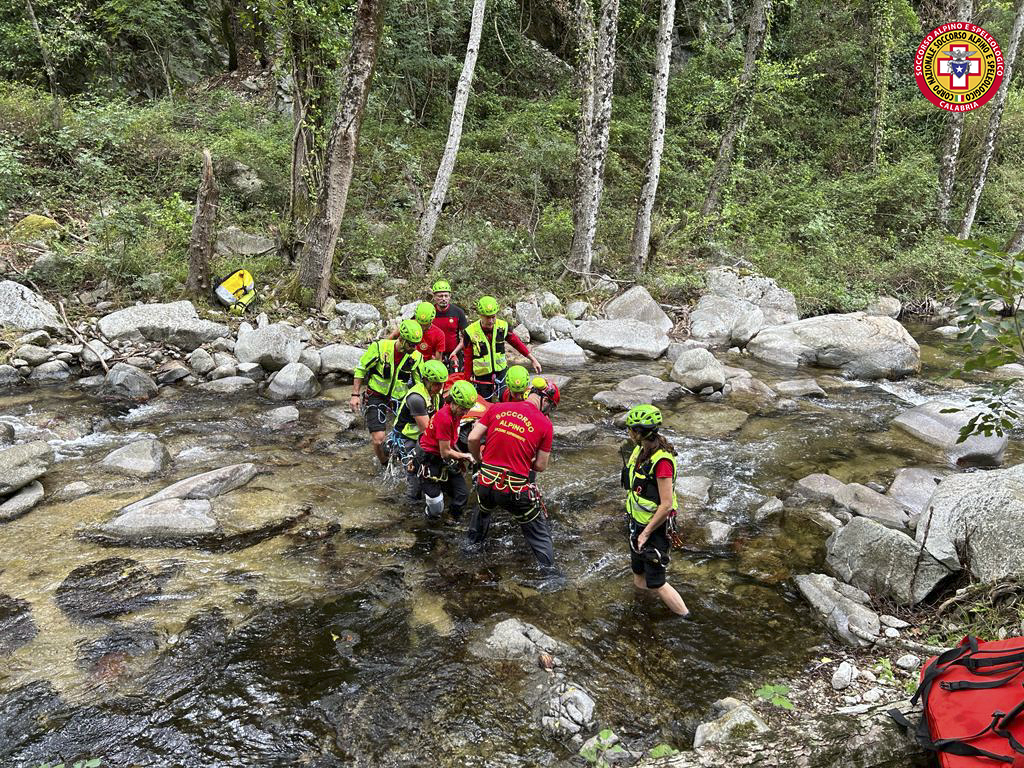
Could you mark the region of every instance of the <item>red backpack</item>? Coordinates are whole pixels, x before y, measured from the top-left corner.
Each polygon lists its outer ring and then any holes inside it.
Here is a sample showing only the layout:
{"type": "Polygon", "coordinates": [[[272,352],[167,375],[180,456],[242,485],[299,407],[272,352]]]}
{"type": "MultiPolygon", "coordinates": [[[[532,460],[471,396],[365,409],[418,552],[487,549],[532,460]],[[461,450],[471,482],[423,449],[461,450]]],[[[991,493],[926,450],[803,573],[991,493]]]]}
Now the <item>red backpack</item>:
{"type": "Polygon", "coordinates": [[[929,660],[922,669],[920,684],[911,702],[923,701],[924,716],[915,728],[897,709],[888,713],[900,724],[915,730],[918,741],[924,748],[936,752],[941,768],[996,768],[1002,765],[1012,768],[1024,768],[1024,673],[1024,636],[986,643],[968,635],[957,646],[929,660]]]}

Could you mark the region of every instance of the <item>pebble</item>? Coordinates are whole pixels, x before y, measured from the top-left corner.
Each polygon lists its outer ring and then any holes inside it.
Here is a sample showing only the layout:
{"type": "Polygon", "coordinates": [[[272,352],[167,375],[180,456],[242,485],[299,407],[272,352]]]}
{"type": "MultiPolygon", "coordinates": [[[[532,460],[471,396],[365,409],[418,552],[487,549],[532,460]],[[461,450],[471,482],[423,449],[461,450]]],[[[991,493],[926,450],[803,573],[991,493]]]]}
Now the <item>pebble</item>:
{"type": "Polygon", "coordinates": [[[884,631],[885,637],[892,639],[899,638],[900,634],[898,630],[892,627],[886,627],[884,631]]]}
{"type": "Polygon", "coordinates": [[[866,713],[872,709],[872,705],[868,704],[859,704],[859,705],[844,707],[837,710],[837,714],[854,715],[858,715],[866,713]]]}
{"type": "Polygon", "coordinates": [[[872,684],[877,682],[877,678],[875,674],[869,670],[859,670],[858,677],[861,679],[872,684]]]}
{"type": "Polygon", "coordinates": [[[876,687],[868,690],[862,696],[863,701],[869,703],[876,703],[880,701],[884,694],[881,688],[876,687]]]}
{"type": "Polygon", "coordinates": [[[920,658],[912,654],[905,654],[896,661],[896,666],[902,669],[909,671],[918,668],[921,662],[920,658]]]}
{"type": "Polygon", "coordinates": [[[844,703],[849,706],[856,705],[861,703],[861,697],[858,695],[848,695],[843,697],[844,703]]]}
{"type": "Polygon", "coordinates": [[[879,618],[882,625],[886,627],[890,627],[899,630],[911,627],[909,623],[890,615],[882,614],[879,618]]]}
{"type": "Polygon", "coordinates": [[[857,672],[856,667],[848,661],[843,661],[836,670],[832,677],[831,684],[834,690],[839,691],[846,689],[852,684],[857,672]]]}

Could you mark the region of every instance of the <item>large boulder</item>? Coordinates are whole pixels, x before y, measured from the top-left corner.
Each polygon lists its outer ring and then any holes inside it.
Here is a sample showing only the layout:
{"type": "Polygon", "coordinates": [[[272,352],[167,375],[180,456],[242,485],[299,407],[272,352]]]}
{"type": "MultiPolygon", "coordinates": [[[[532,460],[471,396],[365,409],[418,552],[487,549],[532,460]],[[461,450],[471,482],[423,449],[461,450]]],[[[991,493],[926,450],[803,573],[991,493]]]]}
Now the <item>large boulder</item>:
{"type": "Polygon", "coordinates": [[[222,256],[251,256],[266,253],[275,249],[276,245],[274,239],[258,234],[248,233],[235,226],[230,226],[217,232],[215,246],[216,253],[222,256]]]}
{"type": "Polygon", "coordinates": [[[960,568],[960,557],[973,576],[986,583],[1004,580],[1024,580],[1024,463],[1007,469],[952,475],[945,478],[938,484],[917,526],[916,539],[938,560],[951,569],[960,568]]]}
{"type": "Polygon", "coordinates": [[[893,481],[886,493],[888,497],[901,506],[909,515],[909,524],[912,528],[916,528],[917,521],[926,508],[940,481],[951,473],[946,471],[921,468],[905,468],[897,471],[893,481]]]}
{"type": "Polygon", "coordinates": [[[267,371],[276,371],[298,361],[302,351],[302,345],[299,329],[284,323],[277,323],[239,335],[234,351],[239,363],[257,363],[267,371]]]}
{"type": "Polygon", "coordinates": [[[7,496],[43,476],[48,470],[53,460],[53,452],[49,445],[41,440],[10,447],[0,450],[0,496],[7,496]]]}
{"type": "Polygon", "coordinates": [[[143,439],[131,443],[115,450],[110,453],[103,459],[102,464],[105,468],[115,470],[136,477],[149,477],[160,473],[170,461],[170,455],[167,449],[158,439],[143,439]]]}
{"type": "Polygon", "coordinates": [[[543,343],[533,348],[532,352],[544,367],[564,368],[577,368],[584,367],[588,361],[585,352],[572,338],[543,343]]]}
{"type": "Polygon", "coordinates": [[[661,331],[643,322],[632,319],[624,320],[597,320],[584,322],[577,326],[573,338],[582,347],[601,354],[632,358],[657,359],[667,350],[669,342],[668,336],[661,331]]]}
{"type": "Polygon", "coordinates": [[[28,378],[28,381],[39,384],[48,384],[66,382],[71,376],[71,369],[67,362],[60,360],[51,360],[33,369],[28,378]]]}
{"type": "Polygon", "coordinates": [[[379,310],[370,304],[347,301],[340,301],[335,304],[336,319],[343,328],[350,330],[359,329],[369,325],[375,325],[380,322],[381,318],[379,310]]]}
{"type": "Polygon", "coordinates": [[[136,401],[145,401],[157,395],[158,391],[158,386],[148,373],[134,366],[124,363],[117,363],[108,372],[100,389],[100,396],[130,399],[136,401]]]}
{"type": "Polygon", "coordinates": [[[593,396],[593,400],[613,410],[626,410],[643,403],[660,404],[676,400],[683,395],[683,388],[676,383],[668,382],[646,374],[637,374],[618,383],[614,390],[599,392],[593,396]]]}
{"type": "Polygon", "coordinates": [[[902,605],[914,605],[925,599],[952,571],[919,546],[911,537],[865,517],[856,517],[828,539],[826,562],[837,577],[871,594],[891,599],[902,605]]]}
{"type": "Polygon", "coordinates": [[[316,395],[320,389],[316,376],[309,368],[298,362],[288,364],[274,376],[266,391],[266,396],[273,400],[301,400],[310,398],[316,395]]]}
{"type": "Polygon", "coordinates": [[[756,357],[774,364],[793,367],[804,364],[841,369],[848,375],[865,379],[898,378],[917,372],[920,367],[920,351],[916,342],[899,322],[887,316],[874,316],[858,312],[808,318],[783,325],[764,328],[747,345],[748,351],[756,357]]]}
{"type": "Polygon", "coordinates": [[[868,518],[887,527],[899,530],[905,530],[908,525],[909,516],[901,506],[889,498],[868,487],[858,483],[850,483],[837,490],[834,495],[834,502],[840,507],[852,514],[868,518]]]}
{"type": "Polygon", "coordinates": [[[835,633],[847,644],[857,647],[866,647],[873,642],[863,637],[878,637],[881,631],[881,623],[878,615],[868,606],[870,597],[861,590],[824,574],[806,574],[793,577],[799,589],[829,629],[835,633]]]}
{"type": "Polygon", "coordinates": [[[54,306],[42,297],[23,285],[9,280],[0,281],[0,328],[8,328],[16,330],[37,330],[58,331],[62,329],[63,325],[54,306]]]}
{"type": "Polygon", "coordinates": [[[321,367],[321,372],[325,374],[332,373],[339,373],[352,374],[358,365],[364,350],[357,347],[345,344],[333,344],[320,349],[321,367]]]}
{"type": "Polygon", "coordinates": [[[107,340],[114,341],[126,340],[136,342],[147,340],[165,342],[190,352],[203,344],[230,335],[228,326],[200,319],[193,304],[186,300],[172,303],[139,305],[116,311],[100,319],[99,330],[107,340]]]}
{"type": "Polygon", "coordinates": [[[692,338],[704,340],[719,344],[731,344],[745,346],[754,335],[765,326],[764,312],[757,306],[748,301],[734,297],[726,297],[709,294],[701,297],[690,316],[690,334],[692,338]]]}
{"type": "Polygon", "coordinates": [[[528,329],[531,341],[540,342],[546,342],[550,338],[547,320],[544,317],[540,306],[532,302],[520,301],[515,304],[516,319],[528,329]]]}
{"type": "Polygon", "coordinates": [[[958,442],[961,429],[973,418],[981,412],[977,409],[963,408],[954,403],[941,400],[932,400],[902,413],[893,420],[893,425],[922,441],[939,449],[951,464],[962,465],[997,466],[1002,463],[1004,453],[1008,440],[1007,436],[986,436],[976,433],[963,442],[958,442]],[[941,411],[960,408],[957,412],[945,413],[941,411]]]}
{"type": "Polygon", "coordinates": [[[696,348],[681,352],[673,365],[670,376],[674,380],[690,391],[696,393],[709,387],[719,392],[725,385],[726,375],[723,365],[716,359],[712,353],[705,349],[696,348]]]}
{"type": "Polygon", "coordinates": [[[707,294],[745,301],[760,309],[763,315],[765,324],[769,326],[787,324],[795,321],[799,318],[795,298],[792,293],[778,286],[774,280],[760,275],[741,275],[733,269],[726,267],[720,267],[708,271],[706,275],[707,294]]]}
{"type": "Polygon", "coordinates": [[[643,286],[636,285],[606,304],[605,313],[609,319],[617,320],[630,319],[641,321],[664,333],[670,332],[675,325],[672,321],[643,286]]]}

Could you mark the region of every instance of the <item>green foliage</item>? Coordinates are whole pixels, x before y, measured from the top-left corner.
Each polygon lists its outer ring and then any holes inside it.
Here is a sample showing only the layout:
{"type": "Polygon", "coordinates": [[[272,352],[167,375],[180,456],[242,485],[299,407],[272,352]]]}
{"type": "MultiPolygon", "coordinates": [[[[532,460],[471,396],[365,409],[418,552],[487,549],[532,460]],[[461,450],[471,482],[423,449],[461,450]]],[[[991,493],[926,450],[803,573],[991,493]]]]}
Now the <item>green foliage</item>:
{"type": "Polygon", "coordinates": [[[654,747],[648,751],[648,757],[652,759],[657,759],[671,757],[680,753],[679,751],[667,744],[663,743],[654,747]]]}
{"type": "Polygon", "coordinates": [[[755,695],[766,701],[773,706],[787,710],[791,710],[795,707],[787,695],[791,689],[785,685],[779,685],[765,684],[755,692],[755,695]]]}
{"type": "Polygon", "coordinates": [[[887,658],[881,658],[875,666],[875,670],[879,677],[882,681],[891,685],[894,685],[896,681],[894,669],[891,660],[887,658]]]}

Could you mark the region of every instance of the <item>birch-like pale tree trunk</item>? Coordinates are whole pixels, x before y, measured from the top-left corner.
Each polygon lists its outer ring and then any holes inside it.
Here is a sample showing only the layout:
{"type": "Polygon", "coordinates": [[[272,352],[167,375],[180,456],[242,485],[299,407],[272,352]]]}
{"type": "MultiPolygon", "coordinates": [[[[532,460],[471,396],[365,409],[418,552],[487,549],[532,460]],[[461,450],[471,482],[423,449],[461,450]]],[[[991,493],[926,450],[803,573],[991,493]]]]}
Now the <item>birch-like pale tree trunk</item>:
{"type": "MultiPolygon", "coordinates": [[[[940,162],[939,181],[936,206],[936,220],[943,228],[948,230],[950,226],[950,214],[959,150],[966,113],[950,113],[947,117],[948,127],[946,139],[944,143],[940,162]]],[[[973,18],[973,0],[957,0],[956,20],[967,22],[973,18]]]]}
{"type": "Polygon", "coordinates": [[[964,240],[970,237],[982,193],[987,179],[987,175],[997,140],[1007,96],[1013,76],[1014,67],[1024,26],[1024,0],[1018,0],[1016,15],[1008,46],[1004,51],[1004,77],[993,99],[986,136],[983,145],[980,165],[969,195],[959,232],[959,237],[964,240]]]}
{"type": "Polygon", "coordinates": [[[214,175],[212,157],[209,149],[204,149],[200,183],[197,193],[191,234],[188,252],[188,272],[186,284],[187,291],[193,298],[208,294],[210,289],[210,262],[216,237],[216,222],[219,192],[214,175]]]}
{"type": "Polygon", "coordinates": [[[57,88],[56,75],[48,47],[35,14],[32,0],[26,0],[26,9],[28,17],[37,39],[44,65],[52,100],[51,105],[51,120],[55,130],[60,129],[62,117],[62,109],[57,88]]]}
{"type": "Polygon", "coordinates": [[[882,145],[884,138],[885,116],[889,94],[889,77],[891,68],[893,12],[892,0],[877,0],[873,7],[873,19],[875,46],[874,57],[874,95],[871,119],[871,137],[870,161],[873,168],[877,167],[882,158],[882,145]]]}
{"type": "Polygon", "coordinates": [[[615,63],[615,53],[619,6],[619,0],[601,0],[593,73],[590,140],[589,145],[589,166],[583,164],[584,152],[578,152],[577,180],[582,175],[586,176],[584,190],[586,194],[578,195],[581,210],[574,218],[576,224],[570,254],[571,263],[587,283],[591,271],[598,213],[603,192],[604,169],[609,143],[615,63]]]}
{"type": "Polygon", "coordinates": [[[635,273],[639,275],[644,271],[649,253],[652,214],[660,177],[660,170],[665,138],[665,120],[675,12],[675,0],[662,0],[661,4],[656,48],[650,128],[650,152],[644,171],[644,183],[640,194],[637,216],[632,237],[631,250],[635,273]]]}
{"type": "Polygon", "coordinates": [[[745,51],[744,65],[726,129],[723,133],[717,158],[709,184],[707,195],[701,210],[702,216],[707,217],[717,213],[721,204],[721,194],[729,180],[737,142],[741,138],[752,109],[757,80],[758,61],[765,48],[770,22],[772,0],[755,0],[751,13],[745,51]]]}
{"type": "Polygon", "coordinates": [[[1017,229],[1007,246],[1007,253],[1011,255],[1016,255],[1024,251],[1024,217],[1022,217],[1017,229]]]}
{"type": "Polygon", "coordinates": [[[412,273],[418,275],[423,274],[435,231],[446,196],[459,149],[466,108],[471,89],[475,66],[479,51],[486,4],[486,0],[474,0],[469,39],[463,66],[456,90],[447,141],[430,196],[422,216],[411,261],[412,273]]]}
{"type": "Polygon", "coordinates": [[[326,164],[319,191],[316,211],[307,229],[298,270],[299,301],[306,306],[322,307],[328,298],[334,256],[352,177],[360,130],[378,53],[385,0],[359,0],[354,21],[351,48],[328,144],[326,164]]]}
{"type": "Polygon", "coordinates": [[[589,185],[591,176],[589,171],[593,163],[593,140],[595,59],[596,55],[594,18],[592,0],[576,0],[574,8],[577,44],[577,57],[573,86],[580,103],[580,114],[577,129],[577,153],[574,174],[574,184],[572,204],[573,224],[573,239],[570,249],[570,263],[577,261],[577,233],[582,232],[582,218],[590,196],[589,185]]]}

